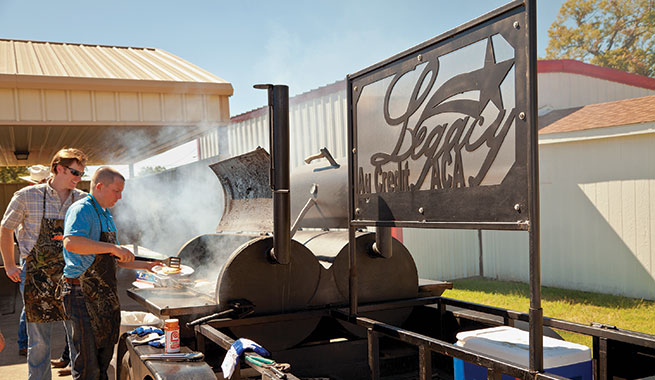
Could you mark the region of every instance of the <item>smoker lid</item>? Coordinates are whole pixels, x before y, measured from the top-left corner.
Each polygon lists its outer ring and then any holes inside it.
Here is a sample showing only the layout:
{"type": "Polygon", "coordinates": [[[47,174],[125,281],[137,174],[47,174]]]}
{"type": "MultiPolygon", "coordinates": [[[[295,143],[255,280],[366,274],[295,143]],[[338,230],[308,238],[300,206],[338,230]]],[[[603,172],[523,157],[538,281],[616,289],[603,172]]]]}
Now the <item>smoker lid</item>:
{"type": "Polygon", "coordinates": [[[273,231],[273,211],[272,192],[270,186],[270,155],[262,148],[258,147],[254,151],[209,165],[217,176],[225,192],[225,208],[221,219],[217,228],[217,232],[225,231],[268,232],[273,231]]]}

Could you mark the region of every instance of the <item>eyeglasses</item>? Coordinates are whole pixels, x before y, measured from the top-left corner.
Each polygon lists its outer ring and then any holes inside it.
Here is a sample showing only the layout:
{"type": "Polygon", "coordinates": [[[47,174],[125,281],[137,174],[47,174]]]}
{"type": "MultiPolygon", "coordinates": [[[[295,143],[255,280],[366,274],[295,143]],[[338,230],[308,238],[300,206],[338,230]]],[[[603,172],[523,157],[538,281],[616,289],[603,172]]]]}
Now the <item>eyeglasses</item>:
{"type": "Polygon", "coordinates": [[[79,177],[83,177],[85,173],[84,171],[79,171],[70,167],[62,165],[60,165],[66,168],[75,176],[79,177]]]}

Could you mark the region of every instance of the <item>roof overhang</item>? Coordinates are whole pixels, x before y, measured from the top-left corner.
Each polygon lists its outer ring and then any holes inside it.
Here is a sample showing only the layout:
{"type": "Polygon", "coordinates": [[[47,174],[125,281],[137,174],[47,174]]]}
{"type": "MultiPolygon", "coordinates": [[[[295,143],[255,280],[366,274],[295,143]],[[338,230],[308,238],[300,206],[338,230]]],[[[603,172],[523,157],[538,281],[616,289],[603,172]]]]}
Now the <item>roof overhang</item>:
{"type": "Polygon", "coordinates": [[[655,122],[649,122],[630,125],[615,126],[611,127],[589,129],[566,132],[543,134],[539,134],[539,144],[554,144],[592,140],[633,136],[655,134],[655,122]]]}
{"type": "Polygon", "coordinates": [[[231,84],[169,53],[155,49],[125,48],[102,46],[55,44],[29,41],[12,41],[0,40],[0,55],[8,58],[0,63],[0,166],[26,166],[36,164],[48,164],[52,156],[61,148],[70,147],[83,150],[89,157],[88,164],[127,164],[137,162],[194,139],[229,122],[229,97],[233,92],[231,84]],[[27,159],[20,159],[24,152],[29,153],[27,159]]]}

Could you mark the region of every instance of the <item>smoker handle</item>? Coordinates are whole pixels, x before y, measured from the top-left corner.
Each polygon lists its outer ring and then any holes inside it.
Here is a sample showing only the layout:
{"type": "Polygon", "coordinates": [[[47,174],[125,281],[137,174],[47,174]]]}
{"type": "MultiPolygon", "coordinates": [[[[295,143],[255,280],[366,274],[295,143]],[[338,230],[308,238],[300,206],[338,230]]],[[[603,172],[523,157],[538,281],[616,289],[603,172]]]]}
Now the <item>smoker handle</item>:
{"type": "Polygon", "coordinates": [[[293,238],[300,226],[300,223],[304,217],[311,208],[312,207],[317,205],[317,203],[314,199],[310,198],[309,198],[307,202],[302,209],[293,224],[291,228],[291,230],[290,237],[293,238]]]}
{"type": "Polygon", "coordinates": [[[313,155],[309,156],[303,160],[307,164],[309,164],[316,159],[325,158],[326,158],[331,165],[332,166],[336,168],[339,168],[340,166],[333,157],[329,151],[326,147],[320,149],[320,153],[313,155]]]}
{"type": "Polygon", "coordinates": [[[237,299],[239,300],[234,300],[229,303],[230,308],[227,309],[220,312],[205,316],[197,319],[186,324],[187,327],[191,327],[195,326],[199,324],[203,324],[212,320],[227,316],[233,313],[232,318],[237,319],[244,317],[253,313],[254,311],[254,305],[250,301],[243,299],[237,299]]]}
{"type": "MultiPolygon", "coordinates": [[[[192,327],[200,324],[204,324],[204,323],[218,318],[225,315],[230,314],[229,313],[222,312],[216,313],[203,317],[199,318],[186,324],[187,327],[192,327]]],[[[227,311],[231,312],[234,310],[230,309],[227,311]]]]}

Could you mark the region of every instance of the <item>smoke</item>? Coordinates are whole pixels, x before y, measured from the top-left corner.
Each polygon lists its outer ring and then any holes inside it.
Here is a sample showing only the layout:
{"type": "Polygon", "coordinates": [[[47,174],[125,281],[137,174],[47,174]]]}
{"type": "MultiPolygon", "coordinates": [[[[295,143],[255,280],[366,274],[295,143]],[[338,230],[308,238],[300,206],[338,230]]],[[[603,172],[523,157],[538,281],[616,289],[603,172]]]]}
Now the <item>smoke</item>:
{"type": "MultiPolygon", "coordinates": [[[[94,145],[93,150],[99,150],[103,151],[102,161],[114,164],[128,164],[155,156],[181,144],[191,141],[200,135],[217,130],[217,123],[199,123],[191,126],[172,126],[118,127],[112,128],[111,132],[105,131],[104,145],[98,147],[94,145]]],[[[85,147],[83,143],[76,147],[84,151],[85,147]]],[[[90,161],[97,161],[96,157],[90,157],[90,161]]]]}
{"type": "MultiPolygon", "coordinates": [[[[154,175],[134,178],[127,181],[122,198],[112,210],[119,234],[120,244],[137,244],[166,255],[175,255],[180,247],[188,240],[200,234],[215,232],[223,210],[223,190],[217,178],[208,166],[219,160],[215,158],[182,166],[154,175]]],[[[103,151],[102,161],[113,164],[134,163],[154,156],[193,139],[207,132],[216,130],[218,124],[214,121],[203,121],[190,126],[187,121],[182,125],[154,126],[119,126],[103,129],[104,141],[93,149],[103,151]]],[[[142,115],[144,119],[155,120],[164,117],[170,120],[182,120],[203,119],[204,101],[199,97],[193,97],[186,100],[173,96],[167,98],[163,115],[142,115]]],[[[84,136],[80,136],[78,148],[85,150],[84,136]]],[[[90,163],[102,158],[90,156],[90,163]]]]}
{"type": "Polygon", "coordinates": [[[160,173],[128,180],[122,198],[113,209],[121,244],[136,244],[169,256],[175,256],[180,248],[189,240],[201,234],[214,233],[223,211],[224,204],[223,191],[218,179],[208,165],[219,160],[215,158],[205,160],[182,166],[160,173]]]}

